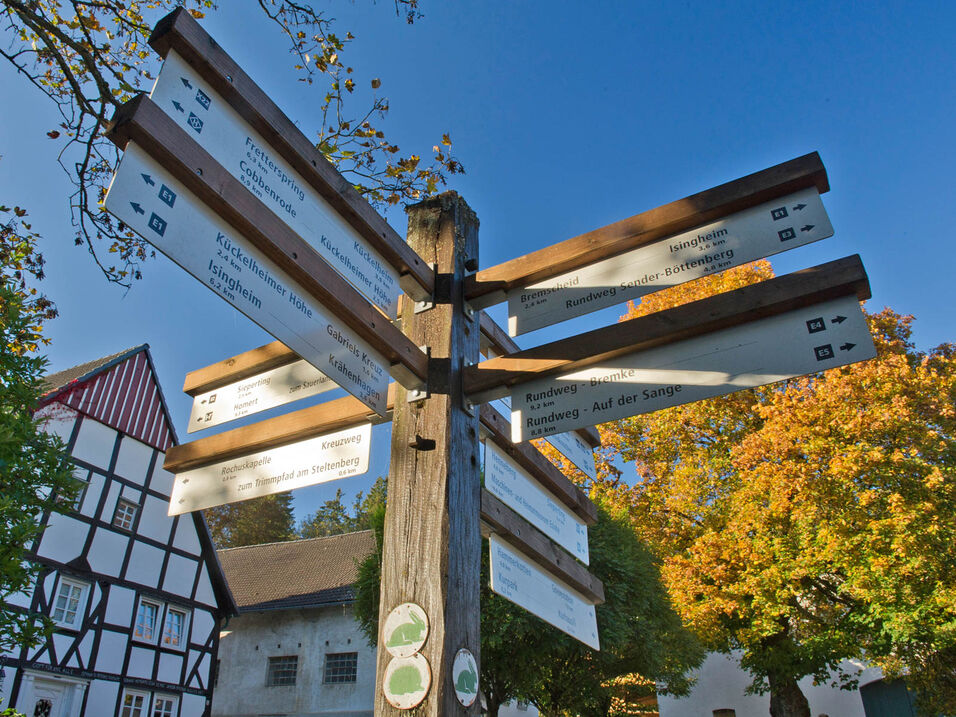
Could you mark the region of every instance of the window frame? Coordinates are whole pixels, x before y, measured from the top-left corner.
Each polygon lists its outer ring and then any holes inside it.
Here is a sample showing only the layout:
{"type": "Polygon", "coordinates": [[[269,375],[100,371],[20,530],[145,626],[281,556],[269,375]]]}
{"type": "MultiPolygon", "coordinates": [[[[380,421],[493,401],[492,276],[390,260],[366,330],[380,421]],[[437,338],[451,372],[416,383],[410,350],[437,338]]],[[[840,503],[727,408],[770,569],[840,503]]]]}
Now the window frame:
{"type": "Polygon", "coordinates": [[[358,654],[356,650],[351,652],[331,653],[325,653],[325,657],[323,669],[323,684],[353,684],[357,683],[357,670],[358,654]],[[332,663],[346,663],[344,664],[330,664],[330,658],[336,658],[332,663]],[[350,672],[342,672],[347,669],[350,672]]]}
{"type": "MultiPolygon", "coordinates": [[[[267,661],[266,687],[280,687],[297,686],[297,680],[299,655],[268,656],[267,661]],[[291,674],[291,681],[278,681],[281,680],[290,680],[289,676],[277,674],[282,668],[278,662],[282,660],[294,660],[294,668],[291,674]]],[[[288,671],[287,665],[283,670],[288,671]]]]}
{"type": "Polygon", "coordinates": [[[149,717],[149,709],[152,704],[150,692],[126,688],[123,689],[121,696],[119,717],[149,717]],[[127,706],[125,703],[128,696],[134,698],[138,697],[142,699],[141,703],[136,714],[132,711],[136,707],[132,705],[127,706]]]}
{"type": "Polygon", "coordinates": [[[178,696],[166,693],[153,693],[151,699],[150,705],[151,705],[148,717],[177,717],[178,711],[179,700],[178,696]],[[169,711],[157,712],[157,702],[161,700],[171,702],[171,707],[169,711]]]}
{"type": "Polygon", "coordinates": [[[181,652],[185,650],[188,643],[189,629],[191,617],[191,611],[175,604],[166,604],[163,616],[162,627],[159,633],[159,645],[164,648],[181,652]],[[180,627],[179,640],[179,644],[175,645],[168,644],[166,640],[167,626],[169,623],[170,612],[178,613],[182,615],[182,621],[180,627]]]}
{"type": "Polygon", "coordinates": [[[137,600],[136,607],[133,618],[133,627],[131,636],[133,641],[154,645],[157,644],[163,624],[164,606],[163,602],[146,596],[140,595],[137,600]],[[151,606],[155,609],[154,620],[152,627],[152,636],[148,637],[137,634],[140,626],[140,613],[141,609],[144,604],[151,606]]]}
{"type": "Polygon", "coordinates": [[[139,513],[140,504],[130,499],[125,497],[121,494],[117,499],[116,505],[113,512],[113,516],[111,522],[111,526],[127,532],[133,532],[134,524],[139,513]],[[128,507],[133,508],[132,513],[129,517],[128,525],[124,525],[122,520],[120,519],[119,512],[121,504],[125,504],[128,507]]]}
{"type": "Polygon", "coordinates": [[[57,627],[74,630],[79,630],[82,625],[88,596],[91,585],[87,582],[65,575],[58,575],[50,608],[50,617],[57,627]],[[65,618],[69,611],[69,597],[67,597],[67,606],[63,608],[63,617],[57,618],[56,613],[63,586],[80,589],[80,593],[76,603],[73,620],[68,622],[65,618]]]}

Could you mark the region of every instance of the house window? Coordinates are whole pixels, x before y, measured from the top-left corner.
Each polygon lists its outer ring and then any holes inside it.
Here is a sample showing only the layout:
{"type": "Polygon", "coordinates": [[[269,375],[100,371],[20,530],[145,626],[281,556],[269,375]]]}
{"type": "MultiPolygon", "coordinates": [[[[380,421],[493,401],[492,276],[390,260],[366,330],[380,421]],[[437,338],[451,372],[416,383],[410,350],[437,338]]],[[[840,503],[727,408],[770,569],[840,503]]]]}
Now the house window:
{"type": "Polygon", "coordinates": [[[162,695],[154,695],[153,708],[151,717],[175,717],[176,713],[177,700],[175,697],[162,695]]]}
{"type": "Polygon", "coordinates": [[[266,686],[290,686],[296,684],[296,679],[298,660],[298,656],[269,657],[266,686]]]}
{"type": "Polygon", "coordinates": [[[324,683],[328,684],[335,683],[355,683],[357,678],[357,652],[351,652],[347,653],[330,653],[326,654],[324,673],[324,683]]]}
{"type": "Polygon", "coordinates": [[[59,626],[76,629],[80,627],[86,592],[89,586],[85,583],[61,577],[59,582],[53,607],[52,617],[54,622],[59,626]]]}
{"type": "Polygon", "coordinates": [[[123,697],[120,717],[148,717],[145,708],[148,697],[146,693],[135,692],[127,690],[123,692],[123,697]]]}
{"type": "Polygon", "coordinates": [[[124,498],[120,498],[117,503],[112,523],[115,526],[125,530],[131,530],[138,508],[137,504],[124,498]]]}
{"type": "Polygon", "coordinates": [[[188,612],[179,608],[167,607],[162,636],[162,646],[171,648],[180,649],[184,648],[184,641],[188,618],[188,612]]]}
{"type": "Polygon", "coordinates": [[[140,597],[139,605],[137,610],[134,637],[138,640],[148,642],[155,642],[157,633],[157,624],[161,606],[160,604],[140,597]]]}

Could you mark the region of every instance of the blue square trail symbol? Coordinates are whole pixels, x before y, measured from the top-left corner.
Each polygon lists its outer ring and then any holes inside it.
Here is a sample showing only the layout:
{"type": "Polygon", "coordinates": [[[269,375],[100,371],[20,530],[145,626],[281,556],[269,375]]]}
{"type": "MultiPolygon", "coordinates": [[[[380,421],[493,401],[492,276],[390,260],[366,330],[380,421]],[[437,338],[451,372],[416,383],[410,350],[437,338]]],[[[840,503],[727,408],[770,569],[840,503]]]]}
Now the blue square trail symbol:
{"type": "Polygon", "coordinates": [[[176,198],[176,194],[170,189],[166,185],[162,185],[158,196],[161,200],[171,208],[173,207],[176,198]]]}
{"type": "Polygon", "coordinates": [[[772,219],[775,221],[788,217],[788,212],[786,207],[779,207],[781,208],[772,209],[771,211],[772,219]]]}
{"type": "Polygon", "coordinates": [[[825,322],[822,317],[819,317],[806,321],[807,328],[809,333],[814,333],[826,330],[825,322]]]}
{"type": "Polygon", "coordinates": [[[792,239],[796,236],[795,230],[791,227],[777,232],[780,241],[786,241],[792,239]]]}
{"type": "Polygon", "coordinates": [[[187,121],[191,128],[193,128],[197,133],[201,133],[203,125],[203,120],[198,117],[194,113],[190,112],[189,117],[187,121]]]}
{"type": "Polygon", "coordinates": [[[825,345],[814,347],[814,353],[817,361],[822,361],[834,358],[834,352],[831,344],[827,344],[825,345]]]}
{"type": "Polygon", "coordinates": [[[209,109],[210,103],[210,98],[201,90],[197,90],[197,94],[195,98],[198,103],[205,109],[209,109]]]}
{"type": "Polygon", "coordinates": [[[163,236],[167,226],[167,222],[156,214],[152,213],[147,225],[154,231],[161,236],[163,236]]]}

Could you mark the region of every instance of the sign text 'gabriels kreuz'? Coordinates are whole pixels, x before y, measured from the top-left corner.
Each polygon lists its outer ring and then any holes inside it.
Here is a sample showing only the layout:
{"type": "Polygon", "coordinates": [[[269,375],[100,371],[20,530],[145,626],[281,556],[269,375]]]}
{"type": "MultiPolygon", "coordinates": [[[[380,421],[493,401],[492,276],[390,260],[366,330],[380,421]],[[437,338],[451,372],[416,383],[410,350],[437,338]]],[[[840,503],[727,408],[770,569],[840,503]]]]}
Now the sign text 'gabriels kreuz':
{"type": "Polygon", "coordinates": [[[149,241],[171,259],[322,372],[377,412],[384,415],[389,377],[386,361],[362,340],[353,336],[269,259],[214,213],[135,145],[130,142],[114,177],[106,201],[107,210],[149,241]]]}
{"type": "Polygon", "coordinates": [[[368,298],[390,316],[394,316],[400,290],[397,272],[376,252],[368,246],[363,238],[254,130],[175,52],[169,52],[150,96],[154,102],[193,137],[205,150],[316,250],[326,261],[368,298]]]}

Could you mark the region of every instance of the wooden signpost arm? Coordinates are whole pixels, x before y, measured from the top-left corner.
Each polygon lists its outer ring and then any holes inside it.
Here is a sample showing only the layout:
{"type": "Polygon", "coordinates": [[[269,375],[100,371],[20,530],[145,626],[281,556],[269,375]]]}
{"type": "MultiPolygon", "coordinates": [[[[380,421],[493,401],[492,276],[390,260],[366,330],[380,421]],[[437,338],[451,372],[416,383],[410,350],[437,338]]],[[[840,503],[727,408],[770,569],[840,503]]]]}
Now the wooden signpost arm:
{"type": "MultiPolygon", "coordinates": [[[[485,351],[489,349],[499,356],[516,353],[521,350],[511,337],[485,312],[481,311],[479,315],[480,319],[482,350],[485,351]]],[[[601,436],[595,427],[584,427],[575,431],[593,450],[601,446],[601,436]]]]}
{"type": "Polygon", "coordinates": [[[581,369],[615,357],[663,345],[794,310],[820,302],[853,294],[863,301],[870,297],[869,284],[859,255],[849,257],[656,313],[622,322],[530,349],[488,360],[466,369],[464,378],[466,395],[477,403],[507,396],[510,387],[530,380],[581,369]]]}
{"type": "Polygon", "coordinates": [[[541,532],[486,489],[481,490],[481,511],[482,519],[489,532],[499,535],[550,573],[577,591],[594,604],[602,604],[605,600],[603,583],[583,566],[541,532]]]}
{"type": "Polygon", "coordinates": [[[184,8],[178,8],[161,20],[154,29],[149,41],[150,46],[164,58],[172,50],[184,58],[231,106],[240,116],[262,135],[277,152],[387,261],[399,272],[401,288],[418,302],[430,297],[434,289],[434,272],[334,167],[305,135],[251,79],[184,8]]]}
{"type": "Polygon", "coordinates": [[[434,308],[416,314],[410,301],[403,305],[402,326],[413,342],[430,347],[429,397],[409,403],[406,389],[397,389],[393,414],[391,462],[384,537],[375,704],[375,715],[398,715],[402,712],[388,704],[383,692],[384,674],[393,657],[384,648],[383,629],[388,612],[408,601],[422,606],[431,628],[421,653],[430,664],[433,685],[415,715],[443,716],[480,714],[478,700],[466,709],[456,698],[452,676],[455,653],[464,647],[479,659],[479,581],[481,553],[478,413],[465,404],[462,392],[462,367],[480,357],[478,324],[464,316],[463,285],[466,265],[478,260],[478,220],[459,195],[449,192],[409,208],[409,244],[427,261],[438,265],[434,308]]]}
{"type": "Polygon", "coordinates": [[[492,407],[486,404],[480,407],[481,424],[488,434],[488,440],[491,440],[513,459],[556,498],[579,516],[586,523],[592,526],[597,520],[597,512],[595,507],[582,490],[571,482],[563,473],[529,442],[512,443],[510,423],[492,407]]]}
{"type": "Polygon", "coordinates": [[[814,152],[806,155],[583,234],[484,270],[469,278],[466,287],[466,297],[474,308],[482,308],[504,301],[506,291],[526,286],[623,253],[670,235],[684,231],[809,187],[816,187],[821,194],[829,190],[826,172],[818,153],[814,152]]]}
{"type": "Polygon", "coordinates": [[[350,329],[391,363],[390,373],[401,384],[414,388],[422,386],[427,376],[427,356],[361,295],[303,240],[238,180],[217,162],[192,138],[145,96],[139,96],[116,111],[109,137],[121,149],[131,141],[143,149],[209,207],[242,234],[350,329]]]}

